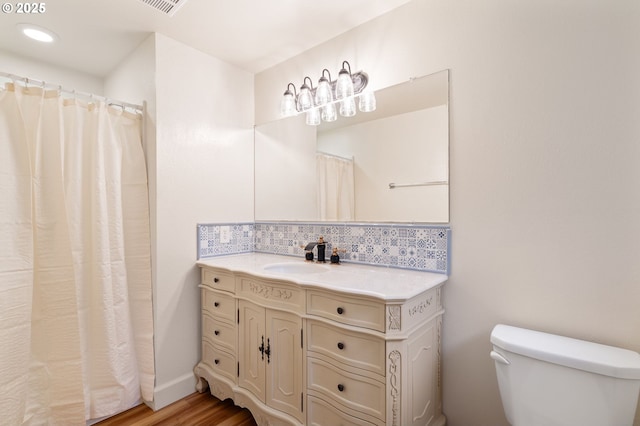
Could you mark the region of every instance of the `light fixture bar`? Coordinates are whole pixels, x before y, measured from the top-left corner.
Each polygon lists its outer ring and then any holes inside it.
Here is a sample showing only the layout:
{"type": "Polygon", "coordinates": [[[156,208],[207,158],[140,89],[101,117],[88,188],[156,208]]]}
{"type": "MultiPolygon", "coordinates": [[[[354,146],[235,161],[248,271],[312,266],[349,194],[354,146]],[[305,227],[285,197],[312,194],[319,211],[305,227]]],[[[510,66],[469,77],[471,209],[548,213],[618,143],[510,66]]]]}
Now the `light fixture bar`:
{"type": "Polygon", "coordinates": [[[281,101],[281,115],[286,116],[296,115],[303,112],[307,114],[306,123],[312,125],[318,125],[322,121],[333,121],[337,119],[337,110],[342,116],[349,117],[355,115],[358,105],[361,112],[367,112],[374,111],[376,107],[375,97],[372,91],[365,91],[369,81],[368,74],[362,71],[352,73],[349,61],[343,61],[337,80],[331,80],[330,71],[324,68],[315,88],[310,77],[305,77],[298,93],[294,85],[289,83],[281,101]],[[360,101],[356,103],[356,97],[360,97],[360,101]]]}

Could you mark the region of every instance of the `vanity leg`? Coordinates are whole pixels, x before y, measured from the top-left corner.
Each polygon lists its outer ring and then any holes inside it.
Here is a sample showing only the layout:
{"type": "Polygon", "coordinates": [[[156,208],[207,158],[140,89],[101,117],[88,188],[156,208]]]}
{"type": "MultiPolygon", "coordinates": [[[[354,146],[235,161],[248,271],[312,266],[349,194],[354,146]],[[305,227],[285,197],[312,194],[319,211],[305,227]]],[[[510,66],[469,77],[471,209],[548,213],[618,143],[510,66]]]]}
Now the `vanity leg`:
{"type": "Polygon", "coordinates": [[[200,376],[196,374],[196,378],[197,380],[196,385],[196,389],[199,393],[203,393],[208,390],[209,386],[208,382],[203,378],[200,376]]]}

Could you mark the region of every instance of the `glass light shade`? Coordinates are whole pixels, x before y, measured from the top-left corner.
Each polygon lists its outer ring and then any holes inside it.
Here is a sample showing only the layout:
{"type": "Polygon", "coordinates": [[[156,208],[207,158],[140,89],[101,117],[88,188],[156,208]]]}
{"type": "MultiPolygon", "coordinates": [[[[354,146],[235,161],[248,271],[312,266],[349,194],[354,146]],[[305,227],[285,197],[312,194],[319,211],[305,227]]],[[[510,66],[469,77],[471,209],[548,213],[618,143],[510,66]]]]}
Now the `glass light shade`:
{"type": "Polygon", "coordinates": [[[323,121],[327,122],[331,122],[336,120],[337,118],[337,112],[336,107],[334,103],[331,103],[326,105],[321,108],[321,117],[323,121]]]}
{"type": "Polygon", "coordinates": [[[340,106],[339,111],[341,116],[347,117],[351,117],[356,115],[356,103],[354,98],[352,97],[348,97],[350,98],[344,99],[341,103],[340,101],[340,106]]]}
{"type": "Polygon", "coordinates": [[[312,108],[307,111],[306,118],[306,124],[309,125],[319,125],[321,121],[321,117],[320,110],[319,108],[312,108]]]}
{"type": "Polygon", "coordinates": [[[365,91],[360,95],[359,102],[359,110],[362,112],[370,112],[375,111],[376,107],[376,99],[373,91],[365,91]]]}
{"type": "Polygon", "coordinates": [[[294,95],[288,90],[283,96],[281,103],[281,115],[284,117],[295,115],[296,111],[294,95]]]}
{"type": "Polygon", "coordinates": [[[318,83],[316,90],[315,99],[316,105],[320,105],[319,106],[327,104],[333,101],[333,98],[329,81],[325,77],[321,77],[318,83]]]}
{"type": "Polygon", "coordinates": [[[310,89],[307,87],[303,86],[300,90],[298,97],[298,106],[300,111],[309,110],[313,105],[313,101],[310,89]]]}
{"type": "Polygon", "coordinates": [[[344,69],[342,69],[339,74],[336,84],[335,95],[337,99],[344,99],[354,95],[354,88],[350,73],[344,69]]]}

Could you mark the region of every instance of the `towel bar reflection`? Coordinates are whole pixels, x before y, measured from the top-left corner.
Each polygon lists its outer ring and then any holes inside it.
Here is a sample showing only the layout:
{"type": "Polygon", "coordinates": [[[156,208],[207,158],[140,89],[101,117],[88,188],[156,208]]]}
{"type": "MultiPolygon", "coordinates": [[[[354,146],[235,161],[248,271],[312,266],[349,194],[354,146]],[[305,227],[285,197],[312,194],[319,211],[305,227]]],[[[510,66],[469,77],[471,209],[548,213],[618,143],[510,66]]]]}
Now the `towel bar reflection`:
{"type": "Polygon", "coordinates": [[[389,189],[392,189],[402,187],[426,186],[444,185],[448,185],[448,181],[431,181],[429,182],[413,183],[403,184],[389,183],[389,189]]]}

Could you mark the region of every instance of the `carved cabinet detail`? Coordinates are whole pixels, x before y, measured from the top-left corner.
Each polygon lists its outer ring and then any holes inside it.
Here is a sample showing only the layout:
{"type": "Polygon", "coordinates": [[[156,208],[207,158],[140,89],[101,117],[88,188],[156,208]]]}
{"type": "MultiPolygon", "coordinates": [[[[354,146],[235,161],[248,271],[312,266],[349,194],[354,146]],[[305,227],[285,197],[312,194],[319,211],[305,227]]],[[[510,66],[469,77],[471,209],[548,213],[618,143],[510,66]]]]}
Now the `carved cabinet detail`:
{"type": "Polygon", "coordinates": [[[440,344],[442,309],[440,299],[441,283],[406,299],[381,298],[331,286],[307,285],[294,280],[266,278],[243,271],[234,272],[209,265],[200,265],[202,269],[201,295],[202,307],[202,358],[194,370],[198,380],[197,388],[201,393],[208,389],[220,399],[232,398],[237,405],[249,408],[259,425],[271,425],[444,426],[446,421],[441,409],[440,368],[440,344]]]}

